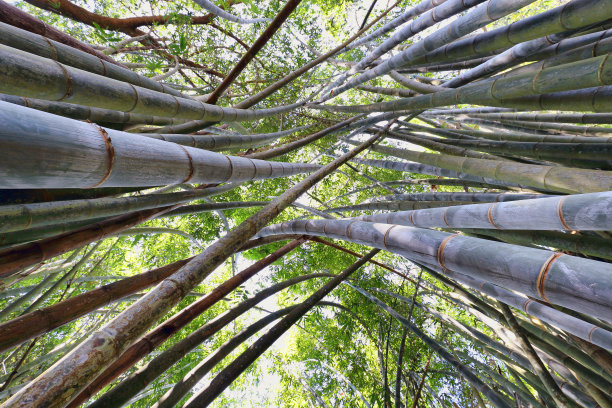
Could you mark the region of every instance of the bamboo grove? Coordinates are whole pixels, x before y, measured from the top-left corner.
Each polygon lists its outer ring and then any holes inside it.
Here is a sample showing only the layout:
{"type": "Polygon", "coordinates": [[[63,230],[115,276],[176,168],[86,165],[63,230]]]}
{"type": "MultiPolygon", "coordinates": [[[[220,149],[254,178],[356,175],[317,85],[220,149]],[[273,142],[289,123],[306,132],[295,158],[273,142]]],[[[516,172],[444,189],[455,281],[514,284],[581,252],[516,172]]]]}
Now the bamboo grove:
{"type": "Polygon", "coordinates": [[[0,407],[379,407],[612,408],[612,58],[612,2],[608,0],[543,0],[253,1],[29,0],[0,4],[0,407]]]}

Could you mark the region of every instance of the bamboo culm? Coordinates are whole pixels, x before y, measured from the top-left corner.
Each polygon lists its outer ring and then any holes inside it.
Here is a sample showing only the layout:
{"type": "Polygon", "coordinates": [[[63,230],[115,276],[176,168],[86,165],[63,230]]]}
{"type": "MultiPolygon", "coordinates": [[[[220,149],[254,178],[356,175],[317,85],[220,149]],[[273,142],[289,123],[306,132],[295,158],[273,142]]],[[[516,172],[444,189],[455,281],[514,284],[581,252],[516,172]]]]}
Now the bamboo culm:
{"type": "Polygon", "coordinates": [[[90,188],[106,186],[157,186],[189,182],[212,183],[250,180],[291,175],[318,169],[319,165],[263,162],[245,158],[226,156],[220,154],[104,128],[91,123],[81,122],[3,102],[0,102],[0,121],[4,124],[0,133],[0,141],[3,145],[0,172],[2,179],[0,186],[4,188],[51,188],[69,185],[79,188],[90,188]],[[136,174],[134,168],[140,169],[136,174]]]}
{"type": "Polygon", "coordinates": [[[310,235],[331,237],[380,248],[403,256],[413,261],[439,265],[443,268],[466,274],[533,297],[604,319],[609,315],[612,305],[607,295],[612,287],[612,268],[606,263],[543,250],[496,242],[431,230],[387,224],[381,224],[350,220],[300,220],[273,225],[260,231],[259,236],[302,233],[310,235]],[[519,264],[515,259],[522,259],[519,264]]]}

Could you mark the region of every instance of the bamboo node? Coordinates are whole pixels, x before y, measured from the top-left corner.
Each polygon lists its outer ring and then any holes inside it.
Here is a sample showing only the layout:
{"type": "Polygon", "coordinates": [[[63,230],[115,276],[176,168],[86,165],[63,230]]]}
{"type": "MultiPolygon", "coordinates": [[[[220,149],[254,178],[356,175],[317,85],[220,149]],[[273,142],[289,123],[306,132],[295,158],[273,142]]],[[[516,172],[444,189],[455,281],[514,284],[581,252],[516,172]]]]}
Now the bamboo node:
{"type": "Polygon", "coordinates": [[[47,43],[49,45],[49,49],[50,49],[53,55],[53,60],[56,61],[58,60],[58,56],[57,51],[53,44],[52,43],[48,38],[44,37],[42,37],[47,43]]]}
{"type": "Polygon", "coordinates": [[[85,188],[94,188],[99,186],[106,182],[112,172],[115,156],[114,148],[112,144],[112,140],[105,129],[94,123],[88,121],[91,125],[95,127],[104,140],[107,156],[107,161],[108,163],[107,168],[101,180],[93,185],[85,188]]]}
{"type": "Polygon", "coordinates": [[[69,74],[68,70],[64,67],[64,65],[56,61],[54,61],[60,68],[63,72],[66,78],[66,90],[64,95],[59,99],[56,101],[61,101],[65,99],[71,95],[72,93],[72,79],[69,74]]]}
{"type": "Polygon", "coordinates": [[[437,254],[437,260],[442,269],[445,270],[447,269],[443,261],[443,252],[446,247],[446,246],[450,240],[458,236],[460,234],[454,234],[445,238],[442,242],[438,249],[437,254]]]}
{"type": "Polygon", "coordinates": [[[229,156],[223,156],[228,160],[229,168],[229,176],[227,180],[226,181],[231,179],[233,174],[233,164],[229,156]]]}
{"type": "Polygon", "coordinates": [[[594,326],[589,332],[587,337],[590,342],[592,342],[592,335],[594,332],[596,330],[600,328],[599,326],[595,326],[594,324],[594,326]]]}
{"type": "Polygon", "coordinates": [[[383,245],[388,251],[388,248],[386,242],[387,236],[391,230],[397,226],[398,225],[393,225],[388,229],[387,230],[383,236],[383,245]]]}
{"type": "Polygon", "coordinates": [[[557,259],[563,255],[563,253],[555,252],[548,258],[542,266],[538,275],[536,283],[536,288],[538,293],[541,298],[548,302],[551,302],[547,298],[545,292],[545,282],[549,271],[552,265],[557,259]]]}
{"type": "Polygon", "coordinates": [[[497,203],[493,203],[489,208],[487,212],[487,216],[488,220],[496,229],[501,230],[503,230],[498,226],[497,226],[495,222],[493,220],[492,211],[495,205],[497,205],[497,203]]]}
{"type": "Polygon", "coordinates": [[[451,227],[447,221],[446,216],[446,212],[447,212],[449,208],[446,208],[443,212],[443,220],[447,227],[448,226],[450,229],[451,227]]]}
{"type": "Polygon", "coordinates": [[[189,172],[187,176],[181,183],[186,183],[193,177],[194,171],[194,167],[193,160],[187,149],[180,145],[176,145],[178,146],[184,151],[188,159],[189,165],[189,172]]]}
{"type": "Polygon", "coordinates": [[[133,106],[129,109],[124,112],[129,112],[133,111],[136,107],[139,101],[139,95],[137,90],[133,84],[127,83],[133,90],[134,92],[135,100],[133,106]]]}
{"type": "Polygon", "coordinates": [[[577,232],[569,226],[564,218],[563,214],[562,205],[567,196],[563,196],[560,200],[557,207],[557,212],[559,219],[565,230],[570,231],[573,235],[577,232]]]}
{"type": "Polygon", "coordinates": [[[532,299],[528,299],[523,305],[523,311],[527,314],[528,314],[527,310],[527,306],[532,302],[534,301],[532,299]]]}

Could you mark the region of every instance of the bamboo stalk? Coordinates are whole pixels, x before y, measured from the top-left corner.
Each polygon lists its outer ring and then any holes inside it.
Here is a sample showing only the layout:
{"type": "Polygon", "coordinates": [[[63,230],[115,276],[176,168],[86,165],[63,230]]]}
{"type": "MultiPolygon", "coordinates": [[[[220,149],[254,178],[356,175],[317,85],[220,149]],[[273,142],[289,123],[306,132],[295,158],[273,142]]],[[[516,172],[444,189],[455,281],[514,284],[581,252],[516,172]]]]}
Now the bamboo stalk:
{"type": "Polygon", "coordinates": [[[215,288],[203,298],[193,303],[165,321],[126,348],[126,350],[75,397],[69,402],[68,407],[77,407],[92,397],[103,388],[172,336],[189,323],[207,310],[236,288],[277,260],[281,258],[302,244],[305,239],[298,239],[290,242],[266,257],[253,264],[215,288]]]}
{"type": "Polygon", "coordinates": [[[393,309],[380,300],[361,288],[351,284],[347,284],[357,291],[362,294],[397,320],[405,327],[411,331],[425,343],[430,348],[434,351],[450,364],[468,381],[477,389],[486,396],[495,407],[504,408],[510,408],[498,392],[490,388],[479,379],[468,367],[464,365],[440,345],[428,336],[413,324],[408,321],[393,309]]]}
{"type": "Polygon", "coordinates": [[[170,368],[189,352],[242,314],[248,311],[258,303],[286,288],[296,284],[310,279],[336,276],[328,273],[314,273],[298,276],[275,284],[259,292],[252,297],[241,302],[194,331],[160,354],[122,381],[91,404],[93,408],[99,408],[111,406],[118,406],[125,403],[164,372],[170,368]]]}
{"type": "Polygon", "coordinates": [[[360,268],[370,259],[376,255],[380,250],[374,249],[356,262],[341,272],[294,309],[284,318],[261,337],[244,352],[233,361],[218,374],[213,379],[208,386],[197,394],[191,397],[185,404],[185,408],[206,407],[219,395],[254,361],[264,352],[284,333],[318,302],[352,274],[360,268]]]}
{"type": "Polygon", "coordinates": [[[606,272],[612,267],[608,263],[590,260],[543,250],[518,246],[424,229],[387,224],[380,224],[351,220],[297,220],[271,226],[260,231],[259,236],[287,233],[299,233],[340,239],[388,250],[413,261],[439,265],[444,268],[475,277],[547,302],[559,305],[604,319],[609,315],[612,305],[607,295],[612,284],[612,272],[606,272]],[[514,259],[521,259],[520,264],[514,259]]]}
{"type": "Polygon", "coordinates": [[[504,230],[555,230],[578,231],[597,230],[606,231],[612,229],[612,220],[609,216],[609,209],[612,202],[612,192],[595,193],[550,197],[525,200],[503,202],[491,204],[475,204],[401,212],[362,216],[356,219],[371,222],[378,222],[424,228],[474,228],[504,230]]]}
{"type": "Polygon", "coordinates": [[[212,182],[241,181],[291,175],[316,169],[318,165],[300,165],[292,163],[273,163],[228,156],[162,141],[100,127],[94,124],[76,121],[0,101],[0,121],[4,124],[0,133],[0,141],[3,145],[0,173],[2,180],[0,186],[7,188],[49,188],[70,186],[82,188],[90,188],[104,186],[152,186],[176,184],[187,182],[212,182]],[[132,172],[137,167],[139,172],[132,172]]]}
{"type": "Polygon", "coordinates": [[[371,138],[362,145],[323,167],[291,188],[212,245],[173,275],[172,280],[166,280],[106,325],[104,329],[96,332],[85,342],[62,359],[5,403],[6,407],[22,405],[22,401],[36,399],[40,405],[60,405],[70,400],[75,393],[86,386],[91,379],[118,357],[125,347],[142,333],[221,263],[300,195],[343,164],[358,154],[378,139],[380,135],[371,138]],[[100,357],[95,359],[85,358],[72,361],[72,356],[84,356],[95,355],[100,357]]]}
{"type": "Polygon", "coordinates": [[[260,110],[225,108],[191,99],[182,98],[116,80],[82,70],[3,45],[0,45],[0,59],[2,63],[0,91],[9,94],[55,101],[61,101],[100,108],[150,115],[192,120],[233,121],[253,120],[288,112],[301,106],[306,102],[300,102],[280,107],[260,110]]]}
{"type": "Polygon", "coordinates": [[[539,165],[508,162],[497,162],[490,160],[450,156],[442,154],[432,154],[376,145],[372,150],[426,165],[439,167],[454,172],[464,172],[474,177],[482,177],[481,181],[496,183],[504,182],[519,186],[526,185],[538,189],[566,193],[588,193],[612,190],[612,173],[606,171],[555,166],[539,165]]]}

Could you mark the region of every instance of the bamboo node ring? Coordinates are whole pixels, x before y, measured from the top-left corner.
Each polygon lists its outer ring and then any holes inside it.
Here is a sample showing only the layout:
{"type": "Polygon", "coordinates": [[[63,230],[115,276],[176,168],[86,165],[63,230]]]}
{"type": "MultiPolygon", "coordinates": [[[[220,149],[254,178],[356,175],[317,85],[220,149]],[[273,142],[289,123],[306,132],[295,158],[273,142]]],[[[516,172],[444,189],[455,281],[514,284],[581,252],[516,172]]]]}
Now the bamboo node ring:
{"type": "Polygon", "coordinates": [[[391,227],[387,229],[387,230],[383,236],[383,246],[388,250],[387,244],[386,243],[387,237],[390,231],[398,225],[392,225],[391,227]]]}
{"type": "Polygon", "coordinates": [[[593,325],[595,326],[589,331],[588,336],[587,336],[589,341],[592,342],[592,334],[595,333],[593,332],[601,327],[597,326],[593,325]]]}
{"type": "Polygon", "coordinates": [[[187,176],[181,183],[186,183],[193,177],[194,173],[194,167],[193,160],[187,149],[180,145],[176,145],[178,146],[183,150],[186,155],[188,159],[189,165],[189,172],[187,176]]]}
{"type": "Polygon", "coordinates": [[[438,249],[437,254],[437,259],[438,263],[441,267],[444,270],[448,270],[447,269],[443,261],[443,252],[446,247],[446,246],[450,240],[458,236],[460,234],[454,234],[445,238],[442,242],[438,249]]]}
{"type": "Polygon", "coordinates": [[[494,222],[492,214],[492,211],[495,205],[499,204],[497,203],[493,203],[489,208],[487,212],[487,216],[488,220],[496,229],[501,230],[501,228],[494,222]]]}
{"type": "Polygon", "coordinates": [[[85,188],[94,188],[99,186],[106,182],[112,172],[113,166],[115,159],[115,154],[111,139],[109,135],[105,129],[94,123],[88,121],[88,123],[95,127],[104,140],[107,156],[107,168],[101,180],[95,184],[91,186],[85,188]]]}
{"type": "Polygon", "coordinates": [[[560,200],[557,207],[557,212],[559,219],[565,230],[570,231],[573,233],[576,231],[570,227],[567,223],[563,215],[562,205],[567,196],[563,196],[560,200]]]}
{"type": "Polygon", "coordinates": [[[538,275],[536,283],[536,288],[538,293],[541,298],[548,302],[551,302],[547,298],[545,292],[545,282],[549,271],[553,263],[560,257],[564,255],[563,253],[555,252],[548,258],[542,266],[538,275]]]}
{"type": "Polygon", "coordinates": [[[59,99],[56,101],[61,101],[65,99],[71,95],[72,93],[72,79],[68,71],[64,65],[56,61],[54,61],[60,68],[63,72],[65,76],[66,80],[66,90],[64,95],[59,99]]]}

